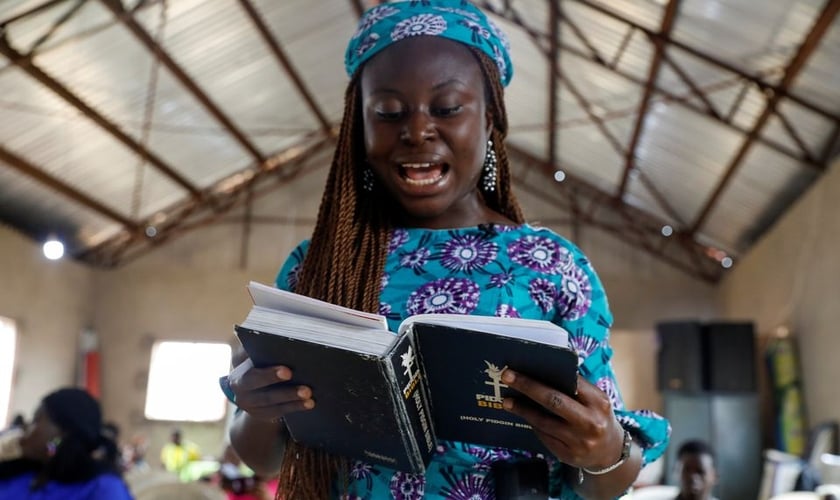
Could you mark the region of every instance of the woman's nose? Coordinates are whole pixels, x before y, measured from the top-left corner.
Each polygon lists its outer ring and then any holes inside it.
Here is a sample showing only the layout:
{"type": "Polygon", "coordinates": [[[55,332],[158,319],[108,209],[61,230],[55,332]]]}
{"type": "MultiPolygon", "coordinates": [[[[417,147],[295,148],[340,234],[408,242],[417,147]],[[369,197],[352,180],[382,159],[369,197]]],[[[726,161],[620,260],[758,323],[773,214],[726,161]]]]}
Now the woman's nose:
{"type": "Polygon", "coordinates": [[[428,114],[422,111],[413,111],[407,118],[401,132],[401,140],[411,144],[421,144],[434,137],[435,133],[434,124],[428,114]]]}

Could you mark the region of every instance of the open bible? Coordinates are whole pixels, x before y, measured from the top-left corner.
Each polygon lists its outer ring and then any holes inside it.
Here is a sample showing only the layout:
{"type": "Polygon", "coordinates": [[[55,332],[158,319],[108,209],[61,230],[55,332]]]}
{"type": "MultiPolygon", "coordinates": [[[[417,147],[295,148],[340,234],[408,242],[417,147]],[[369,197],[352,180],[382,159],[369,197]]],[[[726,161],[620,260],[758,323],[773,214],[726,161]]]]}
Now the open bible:
{"type": "Polygon", "coordinates": [[[547,451],[526,422],[502,408],[502,398],[515,393],[501,381],[502,370],[509,367],[568,394],[575,392],[578,358],[564,329],[548,321],[497,317],[441,314],[415,315],[404,320],[396,333],[389,331],[385,317],[342,307],[253,282],[248,287],[254,304],[246,319],[234,328],[242,346],[257,367],[284,365],[293,370],[293,383],[311,386],[316,408],[287,415],[284,419],[292,438],[306,446],[408,472],[423,472],[439,439],[539,452],[547,451]]]}

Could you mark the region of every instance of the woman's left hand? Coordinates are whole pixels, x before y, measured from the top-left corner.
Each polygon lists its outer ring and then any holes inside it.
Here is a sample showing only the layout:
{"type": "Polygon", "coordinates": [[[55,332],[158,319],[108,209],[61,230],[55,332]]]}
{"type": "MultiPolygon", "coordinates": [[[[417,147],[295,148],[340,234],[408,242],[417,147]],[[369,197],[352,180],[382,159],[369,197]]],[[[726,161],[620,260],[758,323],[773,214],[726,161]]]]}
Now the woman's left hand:
{"type": "Polygon", "coordinates": [[[521,417],[531,425],[539,438],[554,456],[562,462],[577,467],[592,469],[602,469],[617,463],[622,455],[624,431],[616,419],[608,396],[596,386],[578,376],[576,399],[507,368],[503,374],[502,381],[531,400],[507,397],[504,401],[504,408],[521,417]]]}

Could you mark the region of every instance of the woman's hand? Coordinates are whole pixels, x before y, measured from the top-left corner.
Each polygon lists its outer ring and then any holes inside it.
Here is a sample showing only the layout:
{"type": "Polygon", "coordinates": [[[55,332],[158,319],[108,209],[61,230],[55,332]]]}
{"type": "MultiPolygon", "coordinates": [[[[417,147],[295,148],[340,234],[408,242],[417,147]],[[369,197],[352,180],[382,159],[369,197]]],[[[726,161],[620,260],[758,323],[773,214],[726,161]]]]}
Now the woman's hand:
{"type": "Polygon", "coordinates": [[[505,398],[503,407],[521,417],[531,425],[539,438],[557,459],[568,465],[593,470],[606,468],[618,462],[622,455],[624,431],[616,419],[608,396],[596,386],[579,377],[577,397],[572,397],[507,368],[503,374],[502,380],[505,384],[521,393],[533,402],[526,401],[522,398],[505,398]]]}
{"type": "Polygon", "coordinates": [[[230,387],[235,396],[236,405],[255,419],[264,421],[277,422],[290,413],[312,409],[315,405],[310,388],[304,385],[280,384],[291,380],[293,375],[291,370],[285,366],[277,366],[266,368],[255,368],[250,358],[246,358],[231,371],[228,377],[230,387]]]}

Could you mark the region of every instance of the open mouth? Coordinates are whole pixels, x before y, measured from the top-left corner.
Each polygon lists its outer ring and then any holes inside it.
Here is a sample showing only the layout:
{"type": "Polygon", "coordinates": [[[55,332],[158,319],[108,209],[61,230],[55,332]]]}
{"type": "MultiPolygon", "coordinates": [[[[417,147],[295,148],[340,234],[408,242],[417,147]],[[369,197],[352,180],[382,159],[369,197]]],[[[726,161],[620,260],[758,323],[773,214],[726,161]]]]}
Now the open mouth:
{"type": "Polygon", "coordinates": [[[444,163],[405,163],[399,165],[399,169],[400,177],[408,184],[414,186],[426,186],[434,184],[441,180],[445,176],[449,169],[448,165],[444,163]]]}

